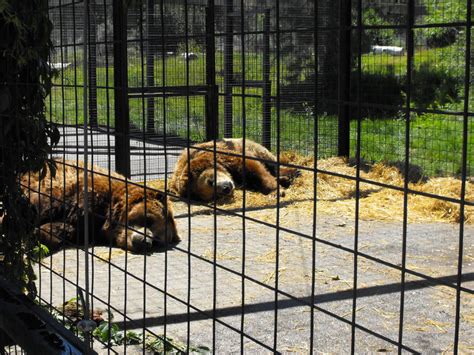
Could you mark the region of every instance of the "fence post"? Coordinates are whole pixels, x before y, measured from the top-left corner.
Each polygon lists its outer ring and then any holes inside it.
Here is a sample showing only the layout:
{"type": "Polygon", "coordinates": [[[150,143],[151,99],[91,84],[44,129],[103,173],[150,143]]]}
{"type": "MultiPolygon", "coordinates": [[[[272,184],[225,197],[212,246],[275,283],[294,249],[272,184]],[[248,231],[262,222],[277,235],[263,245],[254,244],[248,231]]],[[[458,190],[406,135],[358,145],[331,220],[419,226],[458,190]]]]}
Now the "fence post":
{"type": "Polygon", "coordinates": [[[264,14],[263,33],[263,89],[262,102],[263,110],[262,133],[262,143],[266,148],[271,149],[271,88],[270,73],[271,69],[270,64],[270,24],[271,14],[270,9],[266,9],[264,14]]]}
{"type": "Polygon", "coordinates": [[[232,90],[234,78],[233,69],[233,0],[226,0],[225,9],[226,18],[225,31],[224,54],[224,138],[233,138],[233,111],[232,90]]]}
{"type": "Polygon", "coordinates": [[[114,94],[115,98],[114,102],[115,108],[115,156],[116,170],[125,176],[130,178],[130,155],[129,126],[129,110],[128,87],[127,56],[127,9],[126,0],[115,0],[113,3],[113,28],[114,46],[113,50],[114,56],[114,94]]]}
{"type": "Polygon", "coordinates": [[[206,9],[206,82],[207,86],[206,105],[206,141],[217,139],[218,135],[218,88],[216,84],[215,59],[215,38],[214,15],[215,8],[214,7],[214,0],[209,0],[206,9]]]}
{"type": "MultiPolygon", "coordinates": [[[[146,87],[152,87],[155,85],[154,78],[154,65],[155,53],[154,51],[156,31],[154,17],[155,4],[155,0],[147,0],[147,22],[146,26],[147,34],[146,61],[146,87]]],[[[155,129],[154,115],[155,107],[155,101],[153,97],[149,97],[147,100],[146,127],[145,131],[149,134],[154,133],[155,129]]]]}
{"type": "Polygon", "coordinates": [[[341,0],[339,12],[339,71],[338,94],[338,156],[349,156],[350,152],[350,107],[348,103],[350,99],[350,86],[351,64],[351,32],[350,28],[351,24],[351,0],[341,0]]]}
{"type": "Polygon", "coordinates": [[[93,0],[90,4],[88,9],[89,25],[88,34],[89,32],[88,41],[89,48],[88,63],[88,80],[89,102],[88,100],[89,108],[89,127],[98,127],[97,112],[97,70],[96,72],[97,64],[97,49],[96,45],[97,41],[97,22],[95,16],[95,3],[93,0]]]}

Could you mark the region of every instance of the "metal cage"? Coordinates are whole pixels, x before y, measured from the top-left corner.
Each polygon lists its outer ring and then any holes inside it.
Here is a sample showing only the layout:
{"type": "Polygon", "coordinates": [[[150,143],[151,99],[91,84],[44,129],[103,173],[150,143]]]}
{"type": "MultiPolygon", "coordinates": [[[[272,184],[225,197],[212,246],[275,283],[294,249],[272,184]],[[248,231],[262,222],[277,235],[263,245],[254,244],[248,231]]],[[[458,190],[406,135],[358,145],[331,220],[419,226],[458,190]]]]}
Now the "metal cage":
{"type": "MultiPolygon", "coordinates": [[[[66,235],[69,214],[78,214],[76,240],[66,237],[61,249],[37,262],[38,302],[57,314],[61,321],[82,337],[66,308],[82,289],[90,317],[102,313],[88,343],[97,352],[161,351],[231,353],[287,353],[391,351],[406,352],[462,352],[474,349],[474,261],[473,109],[471,95],[471,1],[410,0],[404,1],[334,0],[49,0],[55,50],[49,62],[58,72],[47,105],[49,119],[57,125],[62,137],[52,156],[62,169],[41,192],[32,184],[23,185],[26,192],[61,205],[63,215],[54,229],[45,222],[46,233],[66,235]],[[136,253],[118,248],[113,240],[98,244],[100,229],[92,228],[113,215],[119,198],[125,201],[121,208],[132,213],[132,191],[140,191],[146,207],[151,192],[162,195],[165,215],[172,204],[181,243],[167,242],[147,253],[136,253]],[[180,154],[198,151],[208,155],[216,185],[221,161],[239,160],[243,178],[230,200],[198,201],[191,191],[179,195],[170,188],[180,154]],[[251,185],[254,164],[272,165],[276,185],[267,196],[251,185]],[[100,215],[98,184],[102,179],[108,187],[110,205],[100,215]],[[223,138],[242,138],[243,151],[221,150],[223,138]],[[300,174],[289,187],[283,185],[283,171],[298,169],[300,174]],[[252,141],[276,159],[254,156],[252,141]],[[78,200],[65,198],[73,183],[78,200]],[[189,147],[210,140],[209,146],[189,147]]],[[[114,222],[147,238],[147,227],[138,231],[129,216],[114,222]]],[[[189,157],[182,173],[194,170],[189,157]]],[[[145,206],[142,218],[151,213],[145,206]]]]}

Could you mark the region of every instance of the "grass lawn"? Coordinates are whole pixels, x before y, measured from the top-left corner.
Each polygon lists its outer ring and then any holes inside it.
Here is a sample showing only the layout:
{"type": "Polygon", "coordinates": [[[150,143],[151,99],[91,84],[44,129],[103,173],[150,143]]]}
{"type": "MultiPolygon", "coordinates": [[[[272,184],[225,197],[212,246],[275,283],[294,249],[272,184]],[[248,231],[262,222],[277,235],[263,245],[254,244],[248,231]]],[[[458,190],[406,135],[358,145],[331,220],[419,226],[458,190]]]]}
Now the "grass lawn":
{"type": "MultiPolygon", "coordinates": [[[[458,174],[461,168],[462,133],[463,129],[462,117],[451,117],[431,114],[412,118],[410,144],[411,163],[421,166],[427,175],[458,174]]],[[[155,98],[155,129],[163,133],[165,125],[167,134],[187,137],[189,124],[189,137],[195,141],[205,140],[205,121],[204,98],[195,96],[188,99],[184,97],[168,97],[164,106],[162,98],[155,98]]],[[[405,121],[401,119],[363,119],[361,127],[361,154],[363,158],[372,161],[388,160],[393,161],[403,160],[405,152],[405,121]]],[[[55,80],[56,85],[72,85],[68,87],[55,86],[48,101],[48,113],[53,122],[82,125],[83,117],[82,67],[64,69],[55,80]]],[[[314,121],[312,113],[301,110],[280,110],[280,137],[282,150],[294,150],[304,154],[312,154],[314,143],[313,133],[314,121]]],[[[97,112],[99,124],[114,126],[113,68],[97,67],[97,112]]],[[[363,71],[375,73],[390,72],[405,76],[406,56],[396,56],[365,54],[362,58],[363,71]]],[[[318,116],[318,151],[321,158],[335,155],[337,151],[337,118],[330,116],[318,116]]],[[[247,137],[259,141],[261,136],[262,103],[260,98],[246,97],[245,102],[245,121],[247,137]]],[[[165,85],[185,85],[187,81],[186,74],[186,62],[178,56],[165,58],[165,85]]],[[[443,49],[415,51],[415,66],[426,62],[434,65],[443,58],[454,55],[455,48],[450,47],[443,49]]],[[[243,103],[240,88],[234,88],[233,107],[234,136],[238,137],[243,135],[243,103]]],[[[146,119],[147,101],[138,98],[129,100],[131,122],[134,127],[142,128],[146,119]]],[[[189,85],[203,84],[205,80],[205,58],[201,56],[196,60],[189,62],[189,85]]],[[[260,55],[246,55],[246,80],[261,80],[262,61],[260,55]]],[[[135,57],[129,63],[129,87],[142,87],[141,59],[135,57]]],[[[474,175],[474,124],[471,119],[469,130],[469,174],[474,175]]],[[[217,85],[223,85],[223,58],[219,54],[216,58],[217,85]]],[[[155,61],[156,86],[162,86],[163,68],[161,58],[155,61]]],[[[355,152],[357,121],[351,121],[351,153],[355,152]]],[[[272,138],[275,145],[276,139],[277,112],[272,108],[272,138]]],[[[219,104],[220,134],[223,134],[224,103],[221,96],[219,104]]],[[[235,55],[234,72],[241,72],[241,56],[235,55]]],[[[261,95],[261,89],[247,88],[246,94],[261,95]]],[[[272,79],[277,75],[274,62],[271,69],[272,79]]],[[[271,89],[276,95],[276,85],[271,89]]],[[[282,73],[287,69],[282,64],[282,73]]],[[[459,65],[463,65],[461,57],[459,65]]]]}

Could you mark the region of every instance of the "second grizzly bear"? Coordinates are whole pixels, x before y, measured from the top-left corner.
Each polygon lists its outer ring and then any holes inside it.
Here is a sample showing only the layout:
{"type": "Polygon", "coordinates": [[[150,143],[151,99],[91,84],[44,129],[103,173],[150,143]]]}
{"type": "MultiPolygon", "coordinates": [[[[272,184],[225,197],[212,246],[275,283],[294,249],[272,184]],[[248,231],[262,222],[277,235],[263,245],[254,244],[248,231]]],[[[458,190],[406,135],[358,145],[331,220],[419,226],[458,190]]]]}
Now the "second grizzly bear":
{"type": "Polygon", "coordinates": [[[171,205],[164,193],[156,191],[126,182],[124,177],[113,172],[109,178],[107,170],[95,166],[91,169],[94,173],[88,173],[88,207],[87,212],[85,206],[83,165],[68,161],[56,161],[57,170],[55,176],[51,175],[50,171],[42,178],[39,173],[25,174],[21,180],[23,193],[37,209],[39,218],[38,227],[39,240],[53,250],[63,246],[83,243],[84,227],[84,216],[88,214],[90,240],[91,244],[113,245],[130,251],[139,252],[149,250],[154,240],[163,243],[173,243],[179,241],[178,235],[171,205]]]}
{"type": "Polygon", "coordinates": [[[300,173],[296,168],[280,167],[279,172],[279,181],[277,181],[277,159],[269,150],[257,143],[247,139],[245,143],[245,165],[243,155],[243,139],[223,139],[216,141],[216,147],[215,166],[214,162],[214,141],[194,145],[189,151],[189,157],[186,148],[182,153],[177,162],[170,183],[171,191],[183,197],[189,193],[192,199],[207,201],[213,200],[215,191],[218,198],[232,195],[236,185],[243,185],[247,188],[267,194],[277,189],[278,183],[287,188],[300,173]],[[192,149],[201,148],[206,150],[192,149]]]}

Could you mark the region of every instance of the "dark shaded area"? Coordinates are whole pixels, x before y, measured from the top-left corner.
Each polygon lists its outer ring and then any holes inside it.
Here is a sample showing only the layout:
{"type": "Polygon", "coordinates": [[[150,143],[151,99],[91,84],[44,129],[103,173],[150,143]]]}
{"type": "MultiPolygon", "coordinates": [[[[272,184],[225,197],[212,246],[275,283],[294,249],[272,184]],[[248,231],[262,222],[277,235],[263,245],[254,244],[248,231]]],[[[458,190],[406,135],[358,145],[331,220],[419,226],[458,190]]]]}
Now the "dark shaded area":
{"type": "MultiPolygon", "coordinates": [[[[391,284],[357,289],[357,298],[361,298],[393,293],[401,293],[401,283],[393,283],[391,284]]],[[[212,319],[213,310],[206,310],[201,312],[177,314],[172,314],[166,315],[166,323],[171,324],[187,322],[188,320],[193,321],[212,319]]],[[[354,295],[353,289],[320,295],[316,295],[314,304],[318,305],[330,302],[352,299],[354,295]]],[[[297,298],[278,300],[277,306],[279,310],[296,307],[307,306],[311,306],[311,297],[297,298]]],[[[244,314],[271,311],[275,309],[275,301],[253,304],[246,304],[243,310],[244,314]]],[[[215,317],[222,317],[237,316],[242,313],[242,308],[239,306],[216,309],[215,317]]],[[[433,286],[437,284],[424,280],[418,280],[405,282],[405,291],[421,289],[433,286]]],[[[134,324],[140,324],[144,323],[146,327],[156,326],[164,324],[164,316],[152,317],[144,319],[134,320],[134,324]]],[[[437,277],[437,280],[454,284],[457,280],[457,275],[437,277]]],[[[474,273],[463,274],[462,280],[465,282],[474,280],[474,273]]],[[[124,322],[113,322],[121,328],[124,328],[124,322]]],[[[130,328],[131,322],[127,322],[127,328],[130,328]]]]}

